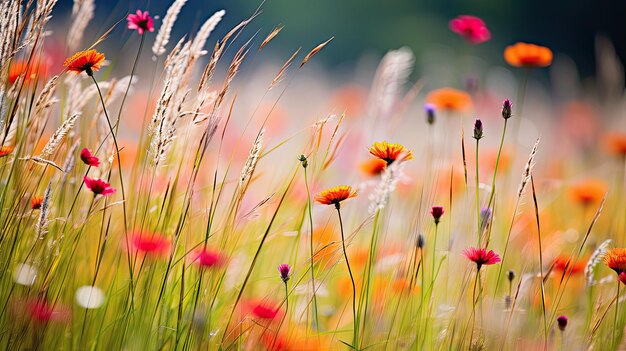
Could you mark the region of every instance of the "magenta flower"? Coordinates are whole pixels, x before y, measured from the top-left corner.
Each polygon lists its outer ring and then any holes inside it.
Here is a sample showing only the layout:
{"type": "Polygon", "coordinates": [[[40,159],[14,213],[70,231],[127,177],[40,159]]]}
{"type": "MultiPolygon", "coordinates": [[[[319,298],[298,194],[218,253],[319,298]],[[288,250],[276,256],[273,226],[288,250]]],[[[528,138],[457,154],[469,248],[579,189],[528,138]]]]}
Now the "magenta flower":
{"type": "Polygon", "coordinates": [[[83,148],[80,154],[80,157],[82,161],[86,164],[90,166],[95,167],[99,166],[99,159],[92,154],[87,148],[83,148]]]}
{"type": "Polygon", "coordinates": [[[104,181],[100,179],[93,179],[86,176],[85,175],[84,180],[85,186],[90,190],[96,195],[102,195],[104,196],[112,194],[116,192],[116,189],[112,188],[109,184],[104,181]]]}
{"type": "Polygon", "coordinates": [[[463,255],[475,263],[476,263],[478,272],[481,269],[482,265],[490,265],[495,264],[501,262],[500,256],[492,250],[487,251],[486,249],[482,248],[476,248],[470,247],[463,250],[463,255]]]}
{"type": "Polygon", "coordinates": [[[278,270],[280,275],[281,280],[285,283],[290,279],[292,273],[292,269],[290,265],[288,264],[281,264],[278,266],[278,270]]]}
{"type": "Polygon", "coordinates": [[[154,31],[153,18],[149,16],[148,11],[143,12],[137,9],[136,14],[129,14],[127,17],[128,25],[127,23],[127,28],[131,30],[137,29],[138,34],[142,35],[145,31],[152,32],[154,31]]]}
{"type": "Polygon", "coordinates": [[[455,33],[461,36],[471,43],[475,44],[479,44],[490,40],[491,34],[483,20],[474,16],[462,15],[449,21],[449,28],[455,33]]]}
{"type": "Polygon", "coordinates": [[[195,253],[194,262],[199,266],[203,268],[217,268],[222,266],[226,261],[226,257],[219,252],[211,249],[206,248],[195,253]]]}
{"type": "Polygon", "coordinates": [[[563,332],[566,328],[568,324],[568,317],[567,317],[563,315],[557,318],[557,321],[559,330],[563,332]]]}
{"type": "Polygon", "coordinates": [[[170,240],[167,238],[157,233],[141,232],[135,232],[131,234],[129,239],[132,250],[142,254],[150,255],[155,256],[162,256],[168,253],[170,249],[170,240]]]}
{"type": "Polygon", "coordinates": [[[433,206],[431,209],[431,214],[433,217],[435,224],[437,224],[439,223],[441,218],[445,212],[443,207],[441,206],[433,206]]]}

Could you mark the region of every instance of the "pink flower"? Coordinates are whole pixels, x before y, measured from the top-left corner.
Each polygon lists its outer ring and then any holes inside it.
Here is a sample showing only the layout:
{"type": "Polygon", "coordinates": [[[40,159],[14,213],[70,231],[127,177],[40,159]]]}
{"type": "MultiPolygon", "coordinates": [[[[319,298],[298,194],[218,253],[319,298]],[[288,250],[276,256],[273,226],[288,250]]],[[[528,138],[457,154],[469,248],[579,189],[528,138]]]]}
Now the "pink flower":
{"type": "Polygon", "coordinates": [[[275,318],[281,311],[280,306],[276,306],[273,302],[269,301],[248,301],[248,307],[253,316],[260,319],[271,320],[275,318]]]}
{"type": "Polygon", "coordinates": [[[288,264],[280,264],[278,267],[279,274],[282,281],[285,283],[290,279],[292,273],[292,269],[290,265],[288,264]]]}
{"type": "Polygon", "coordinates": [[[215,250],[205,248],[205,249],[198,251],[195,255],[193,261],[197,263],[197,265],[203,268],[218,268],[222,266],[226,263],[226,257],[219,252],[215,250]]]}
{"type": "Polygon", "coordinates": [[[483,248],[476,248],[470,247],[463,250],[463,255],[473,262],[477,264],[477,270],[481,269],[482,265],[490,265],[495,264],[501,262],[500,256],[492,250],[487,251],[483,248]]]}
{"type": "Polygon", "coordinates": [[[135,251],[146,254],[159,256],[165,254],[169,251],[170,245],[170,240],[164,237],[159,234],[153,233],[148,233],[136,232],[131,235],[130,242],[131,248],[135,251]]]}
{"type": "Polygon", "coordinates": [[[621,283],[626,284],[626,272],[622,272],[618,275],[618,279],[621,283]]]}
{"type": "Polygon", "coordinates": [[[491,35],[483,20],[474,16],[462,15],[449,21],[449,28],[455,33],[461,36],[471,43],[475,44],[479,44],[490,40],[491,35]]]}
{"type": "Polygon", "coordinates": [[[95,195],[102,195],[104,196],[112,194],[116,192],[116,189],[112,188],[109,184],[104,181],[100,179],[93,179],[86,176],[84,178],[84,182],[87,188],[91,190],[95,195]]]}
{"type": "Polygon", "coordinates": [[[95,167],[99,166],[99,160],[97,157],[93,156],[91,152],[86,148],[83,148],[80,154],[80,157],[82,161],[86,164],[90,166],[95,167]]]}
{"type": "Polygon", "coordinates": [[[127,28],[132,30],[137,29],[138,34],[142,35],[145,31],[154,32],[153,18],[149,16],[148,11],[143,12],[137,9],[136,14],[129,14],[127,17],[128,25],[127,23],[127,28]]]}

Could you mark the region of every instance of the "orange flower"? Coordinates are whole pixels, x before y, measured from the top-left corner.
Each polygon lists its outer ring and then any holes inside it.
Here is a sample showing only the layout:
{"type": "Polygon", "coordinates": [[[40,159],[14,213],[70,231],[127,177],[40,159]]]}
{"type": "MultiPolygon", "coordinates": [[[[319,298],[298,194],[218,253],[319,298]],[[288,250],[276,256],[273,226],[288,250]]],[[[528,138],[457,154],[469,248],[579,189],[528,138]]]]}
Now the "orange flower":
{"type": "Polygon", "coordinates": [[[604,258],[604,262],[607,266],[615,271],[619,275],[626,270],[626,248],[614,248],[609,250],[606,254],[604,258]]]}
{"type": "Polygon", "coordinates": [[[626,156],[626,133],[611,133],[606,135],[604,145],[605,143],[605,148],[608,153],[622,157],[626,156]]]}
{"type": "Polygon", "coordinates": [[[356,197],[357,195],[356,191],[352,190],[351,186],[340,185],[323,191],[315,195],[315,201],[321,204],[329,205],[333,204],[337,207],[339,207],[339,203],[349,198],[356,197]]]}
{"type": "Polygon", "coordinates": [[[426,102],[435,105],[438,109],[446,111],[459,112],[467,111],[472,105],[472,100],[470,95],[463,91],[447,87],[431,91],[426,97],[426,102]]]}
{"type": "Polygon", "coordinates": [[[8,79],[10,84],[13,84],[17,80],[20,75],[24,74],[24,81],[27,82],[34,78],[38,76],[46,76],[48,67],[46,63],[34,59],[29,65],[26,61],[20,60],[12,62],[9,69],[9,74],[8,79]]]}
{"type": "Polygon", "coordinates": [[[12,153],[14,149],[14,147],[10,146],[4,146],[0,147],[0,157],[6,156],[12,153]]]}
{"type": "Polygon", "coordinates": [[[575,262],[568,256],[557,256],[553,262],[553,267],[554,271],[560,272],[561,274],[565,273],[574,274],[582,273],[584,271],[586,264],[586,260],[579,260],[575,262]]]}
{"type": "Polygon", "coordinates": [[[42,205],[44,198],[44,196],[40,195],[36,195],[38,196],[34,196],[31,201],[31,207],[33,210],[40,209],[42,205]]]}
{"type": "Polygon", "coordinates": [[[366,161],[362,162],[359,167],[362,172],[366,175],[370,176],[374,176],[378,175],[383,172],[386,167],[387,163],[383,160],[376,158],[371,158],[366,161]]]}
{"type": "Polygon", "coordinates": [[[552,61],[553,55],[552,51],[549,48],[532,44],[519,42],[506,48],[504,54],[505,61],[510,65],[516,67],[527,67],[531,68],[536,67],[546,67],[550,65],[552,61]]]}
{"type": "Polygon", "coordinates": [[[402,159],[404,161],[413,159],[412,151],[406,148],[400,144],[393,144],[386,141],[380,142],[375,142],[369,149],[370,154],[386,162],[388,165],[397,160],[400,156],[404,155],[402,159]]]}
{"type": "Polygon", "coordinates": [[[89,76],[93,76],[93,71],[99,70],[104,59],[104,54],[97,52],[96,50],[90,49],[90,50],[78,52],[64,62],[64,66],[70,71],[73,71],[77,73],[86,72],[89,76]]]}
{"type": "Polygon", "coordinates": [[[574,184],[570,186],[569,191],[570,196],[573,200],[582,204],[587,205],[598,202],[603,198],[607,190],[607,185],[603,180],[597,179],[586,179],[574,184]]]}

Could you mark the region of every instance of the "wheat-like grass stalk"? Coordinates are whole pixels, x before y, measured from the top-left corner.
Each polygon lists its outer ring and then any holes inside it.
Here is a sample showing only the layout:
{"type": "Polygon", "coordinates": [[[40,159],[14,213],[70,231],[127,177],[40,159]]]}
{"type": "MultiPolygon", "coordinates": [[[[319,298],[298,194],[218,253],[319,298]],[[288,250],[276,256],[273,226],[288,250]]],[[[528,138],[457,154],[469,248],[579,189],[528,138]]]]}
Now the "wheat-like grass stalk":
{"type": "Polygon", "coordinates": [[[191,53],[193,58],[197,58],[207,54],[204,48],[206,42],[212,32],[219,23],[225,14],[225,10],[219,10],[212,15],[202,26],[193,40],[191,47],[191,53]]]}
{"type": "Polygon", "coordinates": [[[180,11],[185,4],[187,0],[175,0],[172,4],[168,9],[160,27],[154,42],[152,49],[153,54],[157,57],[165,53],[166,49],[165,47],[169,42],[172,28],[176,21],[180,11]]]}
{"type": "Polygon", "coordinates": [[[590,257],[585,267],[584,272],[585,280],[588,287],[595,285],[596,283],[594,275],[595,275],[595,269],[598,264],[601,263],[605,255],[609,248],[609,246],[612,241],[611,239],[608,239],[603,242],[596,248],[590,257]]]}
{"type": "Polygon", "coordinates": [[[59,146],[67,133],[73,128],[74,124],[80,115],[80,113],[75,113],[63,122],[61,125],[50,138],[44,147],[42,151],[38,157],[43,158],[47,158],[53,154],[59,146]]]}
{"type": "Polygon", "coordinates": [[[44,194],[44,198],[41,205],[40,212],[38,219],[35,225],[35,230],[37,240],[43,240],[48,232],[48,223],[49,205],[51,193],[51,183],[49,183],[44,194]]]}
{"type": "Polygon", "coordinates": [[[247,159],[240,173],[238,185],[241,195],[245,191],[246,185],[250,179],[256,167],[257,163],[262,147],[265,129],[261,129],[257,135],[253,144],[251,148],[247,159]]]}
{"type": "Polygon", "coordinates": [[[85,30],[93,18],[95,13],[95,0],[75,0],[74,8],[78,8],[73,16],[74,19],[69,29],[66,44],[70,51],[76,51],[80,46],[85,30]],[[78,1],[79,4],[75,3],[78,1]]]}

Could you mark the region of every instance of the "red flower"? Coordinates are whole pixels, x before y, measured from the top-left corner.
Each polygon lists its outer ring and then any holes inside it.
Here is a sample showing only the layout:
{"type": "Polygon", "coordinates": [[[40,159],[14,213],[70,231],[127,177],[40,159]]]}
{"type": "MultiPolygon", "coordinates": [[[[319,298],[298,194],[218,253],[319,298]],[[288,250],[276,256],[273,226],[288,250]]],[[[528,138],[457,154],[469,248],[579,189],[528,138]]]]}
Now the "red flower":
{"type": "Polygon", "coordinates": [[[86,164],[90,166],[96,167],[99,166],[99,160],[97,157],[93,156],[91,152],[86,148],[83,148],[80,154],[80,157],[82,161],[86,164]]]}
{"type": "Polygon", "coordinates": [[[323,191],[315,195],[315,201],[321,204],[329,205],[334,204],[337,208],[340,202],[353,197],[357,196],[356,190],[354,192],[350,186],[340,185],[342,186],[336,186],[332,188],[323,191]]]}
{"type": "Polygon", "coordinates": [[[109,184],[104,181],[100,179],[93,179],[86,176],[84,178],[84,182],[87,188],[92,191],[96,195],[102,195],[104,196],[112,194],[116,192],[116,189],[112,188],[109,184]]]}
{"type": "Polygon", "coordinates": [[[104,54],[100,53],[95,50],[91,49],[92,50],[82,51],[78,52],[64,62],[64,66],[70,71],[73,71],[77,73],[86,72],[90,76],[92,76],[94,71],[100,70],[101,65],[105,58],[104,54]]]}
{"type": "Polygon", "coordinates": [[[248,306],[252,314],[257,318],[269,320],[274,319],[278,315],[280,311],[280,307],[273,304],[273,303],[267,301],[257,302],[248,302],[248,306]]]}
{"type": "Polygon", "coordinates": [[[26,302],[26,311],[28,316],[36,323],[40,323],[42,324],[50,322],[58,322],[66,320],[69,317],[67,312],[63,308],[59,308],[54,306],[50,304],[46,301],[42,299],[31,299],[26,302]]]}
{"type": "Polygon", "coordinates": [[[433,217],[435,224],[437,224],[440,222],[440,218],[442,217],[445,212],[443,207],[441,206],[433,206],[431,209],[431,214],[433,217]]]}
{"type": "Polygon", "coordinates": [[[169,251],[170,245],[170,240],[164,237],[159,234],[153,233],[145,233],[137,232],[132,234],[130,241],[131,248],[136,251],[141,253],[159,256],[165,254],[169,251]]]}
{"type": "Polygon", "coordinates": [[[481,269],[482,265],[490,265],[495,264],[501,262],[500,256],[492,250],[487,251],[486,249],[482,248],[475,248],[471,247],[467,248],[463,251],[463,255],[473,262],[477,264],[477,270],[481,269]]]}
{"type": "Polygon", "coordinates": [[[462,15],[449,21],[449,28],[455,33],[461,36],[471,43],[475,44],[479,44],[490,40],[491,34],[486,26],[484,21],[478,17],[466,15],[462,15]]]}
{"type": "Polygon", "coordinates": [[[40,209],[42,205],[44,198],[45,197],[41,195],[37,195],[33,197],[31,201],[31,208],[34,210],[40,209]]]}
{"type": "Polygon", "coordinates": [[[193,261],[197,263],[199,267],[206,268],[218,268],[224,265],[226,261],[226,257],[219,252],[218,251],[205,248],[205,249],[198,251],[195,255],[193,261]]]}
{"type": "Polygon", "coordinates": [[[626,272],[623,272],[618,275],[618,280],[622,283],[626,285],[626,272]]]}
{"type": "Polygon", "coordinates": [[[149,16],[148,11],[143,12],[137,9],[136,14],[129,14],[127,17],[128,25],[127,23],[127,28],[132,30],[136,29],[139,35],[143,35],[144,31],[153,32],[154,30],[153,19],[149,16]]]}

